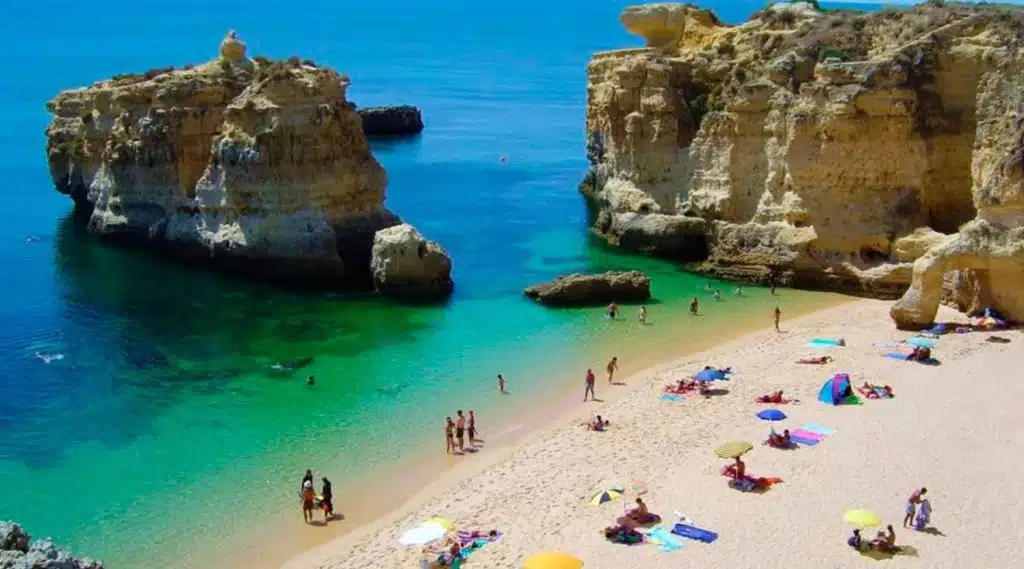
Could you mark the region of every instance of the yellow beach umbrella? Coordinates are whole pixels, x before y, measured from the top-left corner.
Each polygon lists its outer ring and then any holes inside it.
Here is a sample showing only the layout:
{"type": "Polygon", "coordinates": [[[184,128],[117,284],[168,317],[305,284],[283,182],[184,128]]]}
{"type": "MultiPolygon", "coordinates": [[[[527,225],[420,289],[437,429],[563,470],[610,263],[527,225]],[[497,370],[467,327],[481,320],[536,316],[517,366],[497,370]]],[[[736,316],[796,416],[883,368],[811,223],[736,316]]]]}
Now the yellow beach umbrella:
{"type": "Polygon", "coordinates": [[[870,511],[861,509],[847,511],[843,516],[843,520],[847,523],[864,528],[869,527],[873,527],[881,525],[881,520],[877,515],[870,511]]]}
{"type": "Polygon", "coordinates": [[[525,559],[523,569],[581,569],[584,565],[583,561],[569,554],[561,552],[545,552],[531,555],[525,559]]]}
{"type": "Polygon", "coordinates": [[[744,441],[730,441],[719,446],[715,449],[715,453],[718,457],[728,459],[740,456],[753,449],[752,443],[744,441]]]}
{"type": "Polygon", "coordinates": [[[455,527],[454,523],[447,519],[438,517],[434,517],[424,521],[422,525],[435,525],[443,528],[447,531],[453,531],[455,527]]]}

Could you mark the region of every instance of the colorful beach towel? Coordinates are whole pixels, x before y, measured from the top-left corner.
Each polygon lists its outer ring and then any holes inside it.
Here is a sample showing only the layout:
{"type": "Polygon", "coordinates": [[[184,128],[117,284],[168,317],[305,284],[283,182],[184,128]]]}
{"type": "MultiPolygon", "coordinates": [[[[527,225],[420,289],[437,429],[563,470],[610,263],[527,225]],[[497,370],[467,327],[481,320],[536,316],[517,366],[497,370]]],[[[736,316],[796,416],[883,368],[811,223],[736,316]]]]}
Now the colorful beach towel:
{"type": "Polygon", "coordinates": [[[660,550],[666,552],[671,552],[683,548],[686,542],[675,535],[669,530],[663,526],[658,525],[647,531],[647,538],[653,543],[658,545],[660,550]]]}
{"type": "Polygon", "coordinates": [[[826,439],[825,435],[810,431],[802,429],[795,429],[790,432],[791,437],[798,437],[804,439],[810,439],[820,441],[826,439]]]}
{"type": "Polygon", "coordinates": [[[814,446],[818,444],[822,439],[813,438],[807,437],[803,437],[796,435],[791,432],[790,436],[790,440],[795,443],[806,446],[814,446]]]}
{"type": "Polygon", "coordinates": [[[712,543],[718,539],[718,534],[712,531],[681,523],[677,523],[673,528],[671,533],[677,535],[706,543],[712,543]]]}
{"type": "Polygon", "coordinates": [[[800,428],[804,430],[816,433],[827,437],[835,433],[836,429],[819,425],[815,423],[809,423],[800,428]]]}

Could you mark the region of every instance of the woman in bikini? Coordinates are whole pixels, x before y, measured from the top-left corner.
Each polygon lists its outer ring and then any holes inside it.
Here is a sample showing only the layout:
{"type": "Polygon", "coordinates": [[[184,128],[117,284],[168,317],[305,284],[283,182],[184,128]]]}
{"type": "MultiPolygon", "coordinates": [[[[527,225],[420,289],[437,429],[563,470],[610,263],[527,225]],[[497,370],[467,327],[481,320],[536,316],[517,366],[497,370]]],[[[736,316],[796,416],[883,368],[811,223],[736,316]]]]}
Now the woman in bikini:
{"type": "Polygon", "coordinates": [[[450,416],[446,418],[446,424],[445,428],[446,440],[446,454],[451,454],[455,449],[454,434],[454,430],[455,424],[450,416]]]}

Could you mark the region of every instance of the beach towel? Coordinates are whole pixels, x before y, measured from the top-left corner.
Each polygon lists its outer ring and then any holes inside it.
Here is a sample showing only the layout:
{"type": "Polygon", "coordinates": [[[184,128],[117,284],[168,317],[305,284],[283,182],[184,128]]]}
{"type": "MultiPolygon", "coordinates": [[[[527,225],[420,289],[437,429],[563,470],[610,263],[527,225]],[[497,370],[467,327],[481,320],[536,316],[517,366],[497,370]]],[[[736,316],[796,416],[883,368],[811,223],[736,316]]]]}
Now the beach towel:
{"type": "Polygon", "coordinates": [[[676,393],[663,393],[660,397],[661,400],[676,402],[686,399],[685,397],[676,393]]]}
{"type": "Polygon", "coordinates": [[[718,534],[712,531],[681,523],[677,523],[670,532],[677,535],[706,543],[712,543],[718,539],[718,534]]]}
{"type": "Polygon", "coordinates": [[[656,526],[647,532],[648,539],[653,543],[658,545],[660,550],[666,552],[671,552],[680,549],[685,546],[686,542],[675,535],[663,526],[656,526]]]}
{"type": "Polygon", "coordinates": [[[835,348],[842,347],[837,339],[832,339],[816,338],[811,340],[808,344],[809,347],[820,348],[835,348]]]}
{"type": "Polygon", "coordinates": [[[790,432],[791,437],[798,437],[806,439],[810,439],[820,441],[826,439],[825,435],[822,435],[818,433],[802,429],[795,429],[790,432]]]}
{"type": "Polygon", "coordinates": [[[893,352],[883,354],[883,357],[890,359],[898,360],[903,361],[909,361],[907,356],[909,355],[895,352],[893,352]]]}
{"type": "Polygon", "coordinates": [[[895,343],[891,342],[873,342],[872,346],[878,348],[897,348],[899,345],[895,343]]]}
{"type": "Polygon", "coordinates": [[[905,341],[905,343],[914,346],[924,348],[935,348],[935,340],[918,336],[917,337],[913,337],[905,341]]]}
{"type": "Polygon", "coordinates": [[[836,429],[819,425],[814,423],[809,423],[800,428],[804,430],[816,433],[827,437],[835,433],[836,429]]]}
{"type": "Polygon", "coordinates": [[[791,441],[798,444],[806,446],[814,446],[818,444],[822,439],[803,437],[796,435],[791,432],[790,437],[791,441]]]}

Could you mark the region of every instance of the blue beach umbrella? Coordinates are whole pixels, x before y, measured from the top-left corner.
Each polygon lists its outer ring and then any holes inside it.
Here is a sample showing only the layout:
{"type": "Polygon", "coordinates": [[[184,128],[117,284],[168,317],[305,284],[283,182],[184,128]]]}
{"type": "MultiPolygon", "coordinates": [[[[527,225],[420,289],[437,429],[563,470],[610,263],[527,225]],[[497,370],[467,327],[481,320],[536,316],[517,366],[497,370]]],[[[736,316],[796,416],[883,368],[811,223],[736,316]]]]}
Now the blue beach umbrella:
{"type": "Polygon", "coordinates": [[[697,381],[706,382],[725,379],[725,374],[717,369],[704,369],[694,375],[693,379],[697,381]]]}
{"type": "Polygon", "coordinates": [[[756,414],[759,419],[770,421],[780,421],[785,419],[788,417],[781,410],[775,409],[765,409],[756,414]]]}

